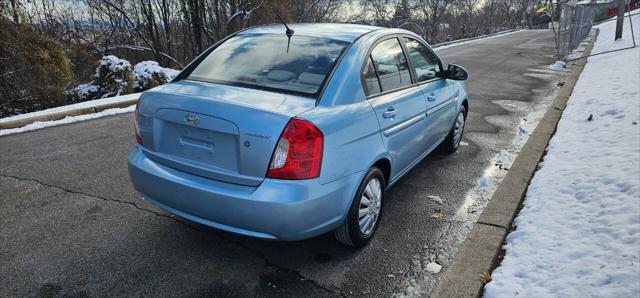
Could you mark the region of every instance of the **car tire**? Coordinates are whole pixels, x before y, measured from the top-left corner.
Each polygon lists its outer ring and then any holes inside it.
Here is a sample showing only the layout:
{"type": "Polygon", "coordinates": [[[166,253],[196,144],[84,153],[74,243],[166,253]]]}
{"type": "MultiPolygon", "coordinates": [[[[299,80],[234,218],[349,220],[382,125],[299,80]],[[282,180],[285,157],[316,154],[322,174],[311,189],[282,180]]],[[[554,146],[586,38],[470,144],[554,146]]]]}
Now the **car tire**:
{"type": "Polygon", "coordinates": [[[377,167],[370,168],[359,186],[344,223],[334,230],[334,235],[339,242],[346,245],[359,248],[367,245],[375,233],[378,227],[382,213],[386,183],[383,172],[377,167]]]}
{"type": "Polygon", "coordinates": [[[460,110],[456,116],[456,119],[449,133],[446,138],[440,146],[440,151],[448,154],[455,153],[458,149],[463,135],[466,122],[467,112],[465,106],[462,106],[460,110]]]}

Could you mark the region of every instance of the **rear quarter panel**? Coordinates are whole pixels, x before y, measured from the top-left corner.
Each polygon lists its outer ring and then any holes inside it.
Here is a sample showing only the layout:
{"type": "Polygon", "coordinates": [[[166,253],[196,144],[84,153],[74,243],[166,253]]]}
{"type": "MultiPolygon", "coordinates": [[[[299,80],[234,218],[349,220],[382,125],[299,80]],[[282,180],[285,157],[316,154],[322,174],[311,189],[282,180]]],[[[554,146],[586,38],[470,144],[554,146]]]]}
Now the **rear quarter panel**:
{"type": "Polygon", "coordinates": [[[379,132],[380,128],[374,111],[367,101],[331,107],[318,107],[299,116],[311,121],[324,133],[324,152],[319,183],[325,184],[357,172],[363,172],[379,159],[387,156],[386,151],[379,132]]]}

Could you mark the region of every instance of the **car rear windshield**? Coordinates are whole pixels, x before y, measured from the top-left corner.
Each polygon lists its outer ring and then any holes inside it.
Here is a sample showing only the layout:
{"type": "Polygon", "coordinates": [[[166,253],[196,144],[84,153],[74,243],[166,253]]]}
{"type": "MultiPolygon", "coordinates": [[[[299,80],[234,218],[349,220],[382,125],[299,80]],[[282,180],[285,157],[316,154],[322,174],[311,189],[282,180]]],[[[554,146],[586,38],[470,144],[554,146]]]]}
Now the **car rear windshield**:
{"type": "Polygon", "coordinates": [[[216,48],[194,68],[187,79],[242,86],[259,89],[263,89],[308,95],[316,95],[338,59],[348,44],[347,42],[323,38],[293,35],[290,39],[284,34],[242,34],[231,38],[216,48]]]}

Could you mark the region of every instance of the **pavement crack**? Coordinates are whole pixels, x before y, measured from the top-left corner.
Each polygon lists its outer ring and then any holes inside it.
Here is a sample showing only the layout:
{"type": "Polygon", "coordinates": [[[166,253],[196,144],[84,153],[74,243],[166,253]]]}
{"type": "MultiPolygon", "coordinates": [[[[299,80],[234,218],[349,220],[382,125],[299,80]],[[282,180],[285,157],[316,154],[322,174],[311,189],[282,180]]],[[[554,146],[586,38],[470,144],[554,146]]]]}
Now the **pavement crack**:
{"type": "Polygon", "coordinates": [[[300,271],[283,266],[270,261],[268,257],[263,253],[245,245],[241,242],[230,239],[222,235],[223,234],[216,233],[217,236],[228,243],[235,245],[247,251],[257,257],[261,259],[265,262],[265,266],[272,267],[285,272],[294,274],[296,276],[301,280],[305,281],[317,288],[325,291],[328,293],[338,295],[342,297],[347,297],[343,293],[338,290],[333,289],[325,286],[315,280],[309,278],[303,275],[300,271]]]}
{"type": "Polygon", "coordinates": [[[262,253],[241,243],[241,242],[230,239],[219,232],[215,230],[203,230],[189,224],[181,220],[177,217],[144,208],[133,202],[104,197],[56,185],[32,178],[26,178],[3,174],[0,174],[0,177],[8,178],[23,181],[33,182],[46,187],[58,189],[67,193],[85,196],[93,199],[116,203],[130,206],[141,211],[149,213],[159,217],[165,218],[171,220],[198,232],[212,234],[224,241],[239,247],[260,259],[264,262],[266,267],[272,267],[295,275],[301,280],[305,281],[317,288],[332,294],[338,295],[342,297],[347,297],[343,293],[320,284],[318,281],[305,277],[300,271],[277,264],[271,261],[262,253]]]}
{"type": "Polygon", "coordinates": [[[24,178],[11,175],[1,174],[0,173],[0,177],[10,178],[15,179],[21,181],[26,181],[33,182],[46,187],[53,188],[63,191],[67,193],[75,194],[80,195],[107,202],[112,202],[120,204],[127,205],[131,206],[139,210],[161,217],[165,218],[170,219],[183,225],[191,229],[200,231],[198,229],[182,221],[175,217],[155,211],[144,208],[133,202],[110,198],[100,196],[84,192],[71,189],[61,186],[48,183],[37,179],[31,178],[24,178]]]}

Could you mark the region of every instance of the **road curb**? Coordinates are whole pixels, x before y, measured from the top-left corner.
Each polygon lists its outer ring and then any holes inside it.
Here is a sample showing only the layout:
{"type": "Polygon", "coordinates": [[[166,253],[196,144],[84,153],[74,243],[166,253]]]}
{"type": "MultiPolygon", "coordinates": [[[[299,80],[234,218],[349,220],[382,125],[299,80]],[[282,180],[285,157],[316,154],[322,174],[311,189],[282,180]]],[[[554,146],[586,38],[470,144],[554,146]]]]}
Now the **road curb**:
{"type": "MultiPolygon", "coordinates": [[[[571,71],[557,96],[524,146],[511,167],[508,173],[493,195],[487,206],[475,224],[470,234],[463,244],[452,262],[430,297],[476,297],[480,296],[491,271],[498,265],[497,261],[506,236],[510,232],[513,220],[519,211],[529,183],[537,169],[538,163],[542,160],[551,137],[555,134],[555,130],[570,97],[574,87],[586,63],[585,57],[567,64],[571,71]]],[[[595,41],[595,37],[586,49],[584,57],[588,56],[595,41]]]]}
{"type": "Polygon", "coordinates": [[[432,45],[433,50],[443,46],[453,45],[454,44],[472,41],[496,36],[514,32],[524,30],[526,29],[510,29],[512,30],[507,30],[489,34],[485,35],[481,35],[479,36],[462,39],[455,40],[441,43],[432,45]]]}
{"type": "Polygon", "coordinates": [[[39,121],[50,121],[59,120],[69,116],[75,116],[94,113],[100,112],[104,110],[116,108],[123,108],[128,107],[137,103],[138,99],[134,99],[112,103],[100,104],[93,106],[74,109],[62,112],[42,115],[11,121],[4,122],[0,123],[0,129],[9,129],[22,127],[31,123],[39,121]]]}

